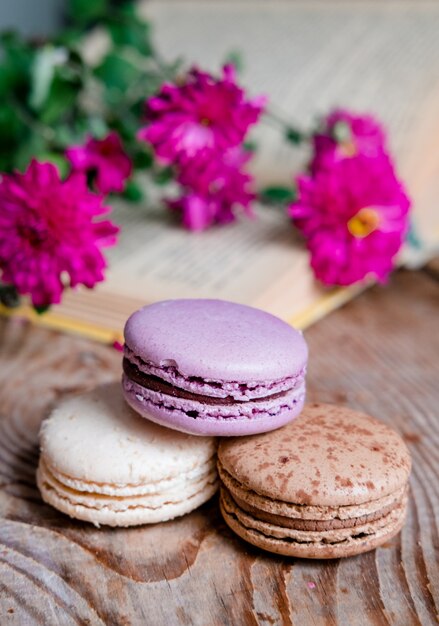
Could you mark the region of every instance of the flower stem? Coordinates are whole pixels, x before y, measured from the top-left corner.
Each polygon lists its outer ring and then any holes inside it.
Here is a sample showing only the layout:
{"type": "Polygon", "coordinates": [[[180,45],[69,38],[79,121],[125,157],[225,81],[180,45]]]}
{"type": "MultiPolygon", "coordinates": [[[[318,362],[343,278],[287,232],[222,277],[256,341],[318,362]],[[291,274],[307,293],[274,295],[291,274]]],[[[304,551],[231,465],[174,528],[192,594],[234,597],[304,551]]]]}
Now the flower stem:
{"type": "Polygon", "coordinates": [[[14,106],[16,112],[24,124],[34,131],[39,133],[49,144],[54,140],[55,136],[55,131],[51,128],[43,124],[31,115],[18,99],[13,96],[9,98],[14,106]]]}
{"type": "Polygon", "coordinates": [[[283,118],[284,117],[275,112],[271,109],[272,110],[266,110],[264,114],[264,118],[268,121],[272,123],[276,126],[282,128],[285,138],[291,143],[297,145],[301,144],[310,139],[310,135],[299,129],[288,121],[283,118]]]}
{"type": "Polygon", "coordinates": [[[17,307],[20,303],[20,297],[15,287],[12,285],[0,283],[0,303],[9,308],[13,308],[17,307]]]}
{"type": "Polygon", "coordinates": [[[164,60],[159,52],[154,48],[151,57],[155,64],[158,71],[162,76],[165,81],[174,82],[176,75],[175,68],[164,60]]]}

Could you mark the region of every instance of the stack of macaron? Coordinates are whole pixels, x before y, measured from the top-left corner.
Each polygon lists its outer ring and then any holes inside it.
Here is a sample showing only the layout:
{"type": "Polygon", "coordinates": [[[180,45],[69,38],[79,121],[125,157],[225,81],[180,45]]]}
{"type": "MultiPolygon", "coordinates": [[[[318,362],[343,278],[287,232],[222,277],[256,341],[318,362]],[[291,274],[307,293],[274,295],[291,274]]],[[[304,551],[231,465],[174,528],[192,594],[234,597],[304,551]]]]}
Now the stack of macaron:
{"type": "Polygon", "coordinates": [[[43,423],[40,434],[41,454],[36,477],[43,499],[56,508],[74,518],[91,522],[96,525],[127,526],[165,521],[189,512],[207,501],[215,492],[218,486],[216,467],[216,444],[213,438],[195,437],[163,428],[138,416],[125,404],[119,383],[109,383],[86,393],[63,400],[43,423]]]}
{"type": "Polygon", "coordinates": [[[302,334],[274,316],[254,308],[217,300],[173,300],[155,304],[137,311],[129,319],[125,328],[125,344],[123,364],[123,392],[128,403],[139,414],[164,426],[195,435],[234,436],[248,435],[273,430],[289,422],[301,412],[305,397],[305,376],[307,361],[307,347],[302,334]]]}
{"type": "Polygon", "coordinates": [[[405,519],[407,500],[407,483],[410,470],[410,456],[404,443],[397,433],[378,420],[344,407],[321,404],[309,404],[298,419],[271,434],[221,441],[218,453],[218,466],[221,483],[220,507],[224,518],[231,529],[248,542],[272,552],[289,556],[324,559],[349,556],[370,550],[382,544],[399,532],[405,519]]]}
{"type": "Polygon", "coordinates": [[[251,307],[218,300],[171,300],[147,306],[134,313],[126,322],[122,383],[112,383],[61,401],[42,425],[40,436],[41,454],[36,479],[44,501],[74,518],[111,526],[127,526],[165,521],[190,512],[208,500],[221,485],[220,506],[225,522],[240,537],[273,553],[311,558],[330,558],[355,554],[377,547],[399,531],[405,518],[410,458],[402,439],[378,420],[331,405],[304,405],[308,350],[302,334],[276,317],[251,307]]]}

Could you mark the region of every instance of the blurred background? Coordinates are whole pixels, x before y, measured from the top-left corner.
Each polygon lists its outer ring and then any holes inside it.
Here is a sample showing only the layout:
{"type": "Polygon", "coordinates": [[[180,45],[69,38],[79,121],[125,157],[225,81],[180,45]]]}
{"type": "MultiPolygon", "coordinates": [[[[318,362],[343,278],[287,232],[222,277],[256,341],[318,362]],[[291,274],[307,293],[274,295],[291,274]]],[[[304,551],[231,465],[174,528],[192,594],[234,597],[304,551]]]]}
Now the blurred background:
{"type": "Polygon", "coordinates": [[[2,0],[0,3],[0,29],[19,29],[24,35],[39,36],[43,36],[53,33],[62,24],[63,16],[63,7],[65,4],[65,0],[39,0],[32,2],[28,0],[2,0]]]}
{"type": "MultiPolygon", "coordinates": [[[[404,178],[417,165],[418,155],[414,144],[424,145],[418,126],[412,134],[419,117],[430,118],[431,109],[438,107],[439,73],[439,3],[419,0],[347,2],[336,0],[281,1],[247,0],[237,2],[226,0],[138,0],[138,14],[152,22],[153,37],[163,58],[167,60],[182,57],[188,65],[195,63],[206,69],[215,70],[226,60],[237,59],[242,71],[241,81],[256,93],[269,93],[273,109],[280,108],[279,113],[306,125],[331,108],[340,105],[377,114],[389,128],[390,141],[404,178]],[[400,158],[409,146],[414,155],[410,160],[400,158]]],[[[123,0],[1,0],[0,5],[0,30],[17,29],[23,34],[38,38],[55,33],[66,23],[69,12],[76,15],[99,14],[100,9],[113,6],[115,10],[128,3],[123,0]]],[[[291,173],[291,166],[304,160],[299,152],[289,153],[280,148],[276,177],[291,173]]],[[[266,159],[262,159],[258,173],[269,178],[273,176],[271,161],[276,137],[264,134],[266,159]]],[[[439,130],[431,125],[422,129],[424,135],[439,130]]],[[[99,18],[91,30],[99,30],[99,18]]],[[[98,51],[100,38],[93,40],[98,51]]]]}
{"type": "MultiPolygon", "coordinates": [[[[389,150],[393,173],[387,180],[384,166],[381,181],[396,180],[395,189],[406,188],[413,203],[410,224],[400,230],[410,232],[399,262],[416,269],[434,256],[439,247],[439,1],[258,0],[37,0],[0,0],[0,173],[25,172],[32,160],[55,165],[62,179],[83,166],[72,163],[72,149],[90,158],[86,167],[89,186],[107,196],[115,222],[121,226],[120,241],[108,251],[109,275],[88,300],[86,291],[66,295],[65,313],[101,328],[103,311],[112,311],[105,297],[124,301],[129,312],[137,308],[139,294],[146,294],[150,301],[174,297],[219,297],[254,304],[291,320],[325,298],[310,268],[310,255],[292,227],[288,208],[297,196],[295,179],[307,170],[314,147],[313,137],[322,121],[334,108],[343,108],[360,117],[372,115],[384,128],[386,154],[389,150]],[[196,150],[192,156],[196,182],[185,182],[176,160],[165,161],[157,151],[153,140],[139,141],[139,132],[146,123],[145,109],[166,82],[181,86],[193,66],[210,73],[216,82],[224,64],[233,64],[247,99],[265,96],[269,104],[260,119],[242,139],[246,165],[227,165],[220,150],[221,177],[205,181],[196,150]],[[221,223],[216,212],[225,206],[229,212],[224,222],[238,218],[237,228],[213,228],[197,237],[180,226],[198,230],[221,223]],[[99,170],[111,171],[107,188],[99,188],[99,170]],[[250,202],[259,220],[240,220],[250,202]],[[251,181],[252,189],[244,193],[242,180],[251,181]],[[230,172],[241,181],[237,194],[230,172]],[[125,174],[118,160],[122,153],[125,174]]],[[[368,193],[379,188],[377,182],[367,185],[364,170],[356,179],[345,181],[348,213],[342,227],[371,206],[398,206],[394,198],[352,199],[357,179],[368,193]]],[[[219,95],[212,108],[228,126],[240,106],[222,107],[219,95]]],[[[350,129],[339,142],[349,144],[348,159],[360,154],[350,129]]],[[[110,316],[106,323],[111,332],[119,333],[126,310],[119,309],[117,321],[110,316]]],[[[345,285],[356,281],[351,277],[325,280],[325,285],[345,285]]],[[[201,128],[212,121],[203,111],[195,123],[201,128]]],[[[366,235],[353,233],[347,228],[347,242],[366,235]]],[[[332,271],[333,256],[323,263],[332,271]]],[[[328,202],[324,208],[330,213],[336,204],[328,202]]],[[[368,263],[375,260],[366,245],[368,263]]],[[[167,125],[162,137],[173,136],[167,125]]],[[[322,305],[318,316],[331,309],[322,305]]]]}
{"type": "MultiPolygon", "coordinates": [[[[437,240],[437,218],[432,228],[432,214],[438,214],[433,200],[439,193],[439,144],[431,139],[439,136],[439,2],[417,1],[355,2],[331,1],[248,1],[138,0],[138,14],[151,22],[152,36],[161,57],[166,61],[183,58],[182,68],[195,64],[205,69],[214,71],[231,58],[241,71],[240,81],[253,94],[267,94],[270,99],[270,110],[281,119],[309,128],[317,118],[337,106],[377,115],[388,130],[390,146],[402,179],[406,181],[415,200],[419,229],[425,238],[433,237],[437,240]]],[[[16,28],[25,35],[40,38],[55,32],[65,24],[67,16],[97,15],[96,19],[86,20],[88,37],[82,44],[88,50],[87,59],[102,58],[109,34],[100,25],[99,12],[121,9],[127,2],[103,0],[1,0],[0,5],[0,30],[16,28]]],[[[260,124],[254,137],[261,147],[254,162],[253,169],[261,185],[273,183],[285,184],[303,165],[306,153],[279,140],[279,129],[273,124],[260,124]]]]}
{"type": "MultiPolygon", "coordinates": [[[[139,14],[152,21],[154,38],[163,57],[169,60],[183,55],[187,64],[196,63],[207,69],[217,69],[227,58],[238,58],[242,67],[242,81],[256,93],[269,93],[275,109],[306,126],[318,115],[337,105],[375,113],[388,125],[391,143],[404,176],[416,166],[418,155],[414,148],[415,143],[423,144],[417,127],[415,139],[411,133],[419,116],[429,117],[431,108],[438,106],[439,72],[439,2],[423,1],[393,1],[345,2],[334,0],[283,1],[173,0],[138,0],[139,14]],[[409,144],[415,156],[407,162],[400,157],[409,144]]],[[[26,0],[2,0],[0,4],[0,30],[15,28],[25,35],[40,37],[54,33],[65,23],[68,12],[99,14],[99,6],[112,5],[117,9],[126,4],[123,0],[39,0],[33,3],[26,0]]],[[[269,164],[276,139],[268,134],[266,149],[267,159],[263,159],[258,174],[272,178],[273,172],[269,164]]],[[[296,164],[303,161],[303,155],[286,153],[282,148],[277,157],[281,163],[292,158],[296,164]]],[[[292,170],[290,162],[283,173],[277,167],[277,178],[292,170]]],[[[437,126],[423,129],[424,135],[437,131],[437,126]]]]}

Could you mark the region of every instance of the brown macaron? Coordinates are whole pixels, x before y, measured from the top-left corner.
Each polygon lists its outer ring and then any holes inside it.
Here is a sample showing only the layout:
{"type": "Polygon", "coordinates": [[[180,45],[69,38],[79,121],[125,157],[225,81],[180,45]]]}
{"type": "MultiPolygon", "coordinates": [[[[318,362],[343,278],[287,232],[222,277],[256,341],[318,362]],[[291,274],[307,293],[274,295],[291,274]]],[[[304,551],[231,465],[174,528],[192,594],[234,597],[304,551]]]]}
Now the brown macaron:
{"type": "Polygon", "coordinates": [[[345,407],[322,404],[309,404],[297,419],[276,431],[258,435],[222,440],[218,453],[218,466],[221,483],[221,511],[228,526],[242,538],[256,546],[274,553],[295,557],[323,559],[345,557],[372,550],[388,540],[399,532],[405,520],[411,459],[406,445],[397,433],[378,420],[345,407]]]}

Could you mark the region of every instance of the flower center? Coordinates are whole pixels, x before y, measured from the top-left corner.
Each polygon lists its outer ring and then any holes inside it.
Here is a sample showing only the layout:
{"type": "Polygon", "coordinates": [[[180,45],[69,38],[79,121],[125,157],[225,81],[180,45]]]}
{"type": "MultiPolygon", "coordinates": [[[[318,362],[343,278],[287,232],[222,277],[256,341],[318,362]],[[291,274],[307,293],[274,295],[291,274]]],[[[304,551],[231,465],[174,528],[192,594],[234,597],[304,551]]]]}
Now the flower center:
{"type": "Polygon", "coordinates": [[[380,219],[378,212],[374,209],[370,207],[366,207],[362,209],[348,221],[347,226],[350,233],[357,238],[363,238],[367,236],[377,229],[380,219]]]}
{"type": "Polygon", "coordinates": [[[202,117],[204,118],[201,118],[200,123],[201,125],[206,127],[210,126],[211,122],[211,120],[206,117],[202,117]]]}
{"type": "Polygon", "coordinates": [[[25,224],[18,224],[18,231],[21,237],[27,240],[32,247],[40,247],[47,239],[47,232],[43,227],[38,228],[38,227],[25,224]]]}
{"type": "Polygon", "coordinates": [[[356,156],[357,152],[358,152],[357,147],[354,141],[352,140],[342,141],[337,147],[340,154],[340,155],[346,158],[350,158],[356,156]]]}
{"type": "Polygon", "coordinates": [[[114,147],[111,145],[101,144],[99,147],[99,152],[101,156],[113,156],[113,155],[115,151],[114,147]]]}

